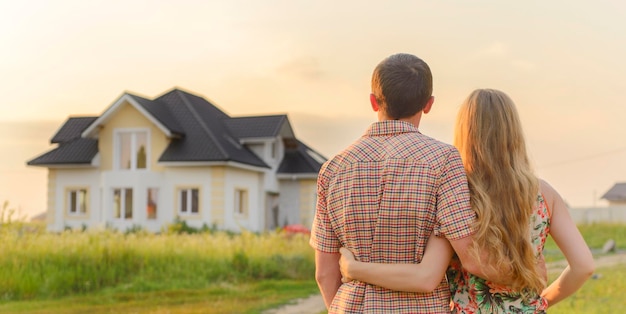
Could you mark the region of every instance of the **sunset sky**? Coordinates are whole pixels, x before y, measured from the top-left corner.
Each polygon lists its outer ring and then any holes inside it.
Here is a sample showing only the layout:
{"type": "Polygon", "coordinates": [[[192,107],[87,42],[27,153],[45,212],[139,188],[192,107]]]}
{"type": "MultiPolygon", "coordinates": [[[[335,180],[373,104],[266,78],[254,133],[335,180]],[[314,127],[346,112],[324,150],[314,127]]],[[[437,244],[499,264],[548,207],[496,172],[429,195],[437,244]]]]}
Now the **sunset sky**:
{"type": "Polygon", "coordinates": [[[407,51],[424,59],[433,69],[436,101],[432,111],[422,119],[421,132],[451,144],[456,110],[464,98],[475,88],[495,88],[507,92],[518,105],[536,172],[554,186],[573,207],[607,205],[599,198],[616,182],[626,181],[626,78],[626,2],[620,0],[490,1],[285,1],[272,0],[186,1],[103,1],[0,1],[0,182],[0,202],[6,201],[29,216],[44,211],[46,202],[46,168],[26,167],[26,161],[50,149],[49,140],[68,116],[99,115],[126,90],[152,99],[175,87],[203,96],[232,116],[287,113],[297,137],[329,158],[360,136],[376,118],[368,103],[370,76],[375,65],[390,54],[407,51]]]}

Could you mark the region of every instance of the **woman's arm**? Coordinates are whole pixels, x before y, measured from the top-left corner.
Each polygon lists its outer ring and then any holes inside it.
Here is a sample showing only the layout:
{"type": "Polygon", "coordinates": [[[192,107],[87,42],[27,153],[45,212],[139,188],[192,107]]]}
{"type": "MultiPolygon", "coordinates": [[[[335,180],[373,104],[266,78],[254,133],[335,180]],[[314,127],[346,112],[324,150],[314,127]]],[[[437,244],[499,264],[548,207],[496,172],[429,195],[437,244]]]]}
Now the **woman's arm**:
{"type": "Polygon", "coordinates": [[[547,183],[542,181],[541,186],[542,192],[552,212],[550,227],[550,234],[561,251],[569,264],[556,280],[552,283],[542,292],[542,296],[546,298],[550,307],[576,292],[593,273],[595,268],[593,257],[587,245],[572,219],[569,213],[567,206],[558,193],[547,183]]]}
{"type": "Polygon", "coordinates": [[[347,248],[340,248],[341,257],[339,262],[343,282],[348,282],[352,280],[357,280],[389,289],[398,291],[415,292],[432,292],[441,282],[452,257],[453,251],[447,239],[431,235],[425,249],[424,255],[420,264],[389,264],[360,262],[355,260],[354,255],[347,248]]]}

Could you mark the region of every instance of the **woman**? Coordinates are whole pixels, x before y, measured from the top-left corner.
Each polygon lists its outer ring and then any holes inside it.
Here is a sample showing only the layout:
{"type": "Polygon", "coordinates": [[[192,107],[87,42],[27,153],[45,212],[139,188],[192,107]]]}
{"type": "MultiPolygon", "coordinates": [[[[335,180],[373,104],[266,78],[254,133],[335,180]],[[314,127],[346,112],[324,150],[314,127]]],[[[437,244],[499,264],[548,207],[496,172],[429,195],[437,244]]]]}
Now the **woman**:
{"type": "Polygon", "coordinates": [[[472,207],[477,213],[473,236],[472,254],[479,256],[484,264],[497,269],[506,269],[511,281],[505,286],[490,282],[466,272],[455,257],[447,267],[453,252],[447,240],[431,236],[423,258],[420,264],[383,264],[358,262],[348,249],[342,247],[340,265],[344,281],[357,280],[394,290],[414,292],[426,292],[435,288],[441,281],[446,270],[452,298],[452,312],[457,313],[540,313],[575,292],[594,272],[593,256],[571,218],[563,200],[551,186],[534,175],[527,154],[521,124],[513,102],[505,93],[495,90],[481,89],[472,92],[462,105],[457,117],[454,144],[460,152],[468,178],[472,207]],[[546,271],[542,253],[547,234],[550,234],[570,264],[554,282],[546,288],[546,271]]]}

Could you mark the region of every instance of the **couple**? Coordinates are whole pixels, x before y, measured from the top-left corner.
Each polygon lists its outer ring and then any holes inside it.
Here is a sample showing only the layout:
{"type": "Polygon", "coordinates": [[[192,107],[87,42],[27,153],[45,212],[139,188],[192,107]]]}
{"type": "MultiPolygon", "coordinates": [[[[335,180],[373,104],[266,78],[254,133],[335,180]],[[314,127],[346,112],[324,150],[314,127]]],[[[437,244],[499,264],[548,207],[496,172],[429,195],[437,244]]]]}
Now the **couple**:
{"type": "Polygon", "coordinates": [[[513,101],[505,94],[496,90],[475,90],[465,101],[459,110],[453,147],[421,134],[418,129],[421,118],[431,110],[433,104],[431,71],[424,61],[410,54],[395,54],[382,61],[374,70],[370,103],[378,118],[362,137],[345,150],[324,164],[319,174],[317,208],[309,243],[316,249],[316,279],[329,313],[495,313],[545,313],[546,309],[575,292],[593,273],[594,265],[591,253],[573,221],[563,200],[551,186],[534,175],[527,155],[520,122],[513,101]],[[552,236],[570,264],[553,283],[546,287],[547,276],[542,251],[548,233],[552,236]]]}

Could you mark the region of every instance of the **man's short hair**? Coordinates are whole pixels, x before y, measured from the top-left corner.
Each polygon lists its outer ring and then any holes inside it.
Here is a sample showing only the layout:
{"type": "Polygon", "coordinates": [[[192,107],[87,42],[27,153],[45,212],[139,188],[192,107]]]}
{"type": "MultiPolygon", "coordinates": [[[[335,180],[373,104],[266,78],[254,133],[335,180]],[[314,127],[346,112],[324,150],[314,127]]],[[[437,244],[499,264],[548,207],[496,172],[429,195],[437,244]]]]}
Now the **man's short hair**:
{"type": "Polygon", "coordinates": [[[381,108],[390,119],[399,119],[409,117],[414,115],[423,109],[432,95],[432,75],[428,64],[421,59],[413,55],[404,53],[400,53],[389,56],[378,64],[373,73],[372,80],[372,93],[376,98],[381,108]]]}

